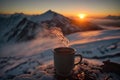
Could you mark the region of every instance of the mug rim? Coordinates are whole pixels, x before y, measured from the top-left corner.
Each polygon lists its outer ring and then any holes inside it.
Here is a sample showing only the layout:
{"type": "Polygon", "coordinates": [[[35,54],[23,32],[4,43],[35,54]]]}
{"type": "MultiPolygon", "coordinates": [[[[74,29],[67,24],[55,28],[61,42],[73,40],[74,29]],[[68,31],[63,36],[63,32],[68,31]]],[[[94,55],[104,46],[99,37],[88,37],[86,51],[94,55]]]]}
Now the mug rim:
{"type": "MultiPolygon", "coordinates": [[[[57,51],[58,49],[70,49],[70,50],[73,50],[70,52],[70,54],[75,54],[76,53],[76,49],[72,48],[72,47],[58,47],[53,49],[54,54],[60,54],[60,53],[57,53],[57,51]]],[[[63,53],[63,54],[65,54],[63,53]]],[[[61,53],[62,54],[62,53],[61,53]]],[[[68,55],[68,54],[67,55],[68,55]]]]}

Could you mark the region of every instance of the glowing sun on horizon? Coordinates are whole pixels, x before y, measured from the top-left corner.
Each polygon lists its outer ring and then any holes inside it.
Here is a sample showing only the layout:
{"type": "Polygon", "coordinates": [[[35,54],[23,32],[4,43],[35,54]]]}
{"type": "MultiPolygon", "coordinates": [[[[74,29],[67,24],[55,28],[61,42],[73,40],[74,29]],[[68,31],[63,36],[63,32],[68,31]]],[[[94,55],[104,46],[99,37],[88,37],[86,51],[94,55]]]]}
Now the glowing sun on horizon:
{"type": "Polygon", "coordinates": [[[81,19],[84,19],[86,16],[86,14],[80,14],[77,16],[81,19]]]}

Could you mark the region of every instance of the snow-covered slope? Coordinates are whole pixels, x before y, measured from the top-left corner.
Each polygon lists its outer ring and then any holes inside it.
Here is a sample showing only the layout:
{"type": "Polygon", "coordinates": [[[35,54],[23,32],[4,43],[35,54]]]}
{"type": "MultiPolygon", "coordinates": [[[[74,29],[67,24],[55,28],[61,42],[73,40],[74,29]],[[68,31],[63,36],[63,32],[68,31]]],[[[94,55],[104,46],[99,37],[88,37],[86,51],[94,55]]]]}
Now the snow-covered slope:
{"type": "Polygon", "coordinates": [[[86,22],[78,24],[74,23],[74,21],[60,14],[50,10],[48,10],[48,11],[40,15],[35,16],[34,14],[32,17],[32,15],[28,17],[27,15],[20,13],[21,14],[17,13],[12,15],[8,17],[0,16],[0,34],[1,32],[0,37],[0,43],[13,42],[27,41],[35,38],[38,34],[39,33],[36,33],[36,29],[37,31],[38,32],[39,31],[37,30],[42,31],[42,28],[47,28],[49,29],[53,27],[57,27],[61,29],[61,30],[64,35],[73,33],[81,31],[97,30],[101,29],[100,27],[96,26],[96,25],[89,22],[86,22]]]}
{"type": "Polygon", "coordinates": [[[66,37],[70,40],[70,45],[76,49],[78,53],[82,54],[84,57],[89,58],[102,59],[100,60],[104,59],[102,60],[110,59],[112,61],[118,62],[119,64],[120,58],[120,35],[119,37],[120,33],[120,29],[116,30],[107,30],[97,31],[81,32],[73,34],[72,34],[66,37]]]}
{"type": "Polygon", "coordinates": [[[39,23],[48,27],[57,27],[61,28],[63,33],[66,34],[68,34],[79,31],[82,29],[76,28],[76,25],[72,24],[70,19],[62,15],[51,10],[49,10],[44,13],[40,15],[38,15],[32,16],[30,20],[33,20],[31,21],[39,23]]]}
{"type": "MultiPolygon", "coordinates": [[[[11,34],[13,34],[14,30],[17,26],[25,17],[25,16],[26,15],[17,13],[12,15],[11,15],[8,17],[0,17],[0,34],[1,32],[0,37],[0,41],[1,43],[8,40],[8,39],[5,38],[10,37],[11,34]],[[13,31],[13,32],[12,33],[12,31],[13,31]],[[7,36],[7,34],[8,34],[8,35],[7,36]]],[[[22,26],[21,25],[21,27],[22,27],[22,26]]],[[[17,30],[17,32],[18,32],[18,31],[17,30]]]]}
{"type": "MultiPolygon", "coordinates": [[[[8,23],[8,25],[1,25],[1,30],[0,43],[14,42],[12,43],[17,42],[27,41],[33,39],[38,35],[39,35],[39,33],[43,31],[44,28],[45,27],[40,24],[30,21],[25,15],[21,14],[15,14],[11,15],[8,19],[7,17],[6,21],[3,22],[8,23]],[[10,22],[7,22],[8,21],[10,22]]],[[[4,24],[2,21],[1,24],[4,24]]]]}
{"type": "Polygon", "coordinates": [[[0,32],[1,32],[0,36],[2,36],[7,32],[9,32],[12,28],[16,27],[19,22],[25,17],[24,14],[19,14],[17,13],[12,15],[5,17],[7,16],[2,16],[1,14],[0,19],[0,32]]]}
{"type": "MultiPolygon", "coordinates": [[[[56,48],[57,47],[64,46],[60,40],[55,35],[50,37],[49,36],[45,37],[38,37],[37,39],[26,42],[21,43],[17,44],[13,44],[7,45],[9,44],[4,45],[1,47],[0,48],[1,53],[0,54],[0,64],[1,62],[0,68],[0,72],[1,72],[0,76],[1,80],[5,80],[9,79],[16,80],[20,79],[20,80],[28,78],[27,79],[39,80],[37,79],[44,80],[54,80],[54,71],[53,58],[53,54],[52,49],[56,48]]],[[[102,65],[104,63],[100,62],[106,60],[110,60],[113,62],[119,63],[120,61],[120,29],[116,29],[118,30],[110,30],[94,31],[80,32],[66,36],[69,40],[70,41],[69,45],[74,48],[75,48],[77,52],[75,53],[80,54],[84,57],[83,62],[83,64],[75,68],[75,72],[82,68],[83,69],[88,72],[92,72],[92,75],[91,73],[89,74],[97,78],[97,80],[103,80],[107,78],[111,78],[113,80],[118,80],[120,79],[119,75],[117,75],[114,73],[107,73],[101,72],[98,70],[102,68],[98,65],[102,65]]]]}
{"type": "Polygon", "coordinates": [[[31,17],[31,20],[35,22],[39,22],[43,21],[50,20],[54,17],[54,13],[50,10],[49,10],[44,13],[40,15],[35,15],[31,17]]]}
{"type": "Polygon", "coordinates": [[[89,22],[84,21],[86,22],[82,23],[84,22],[77,22],[77,25],[75,21],[76,20],[69,19],[69,18],[62,15],[51,10],[48,10],[48,11],[40,15],[32,16],[31,19],[34,23],[35,22],[47,25],[49,27],[58,27],[62,29],[63,34],[69,34],[80,31],[95,30],[97,30],[102,29],[100,27],[96,25],[89,22]]]}

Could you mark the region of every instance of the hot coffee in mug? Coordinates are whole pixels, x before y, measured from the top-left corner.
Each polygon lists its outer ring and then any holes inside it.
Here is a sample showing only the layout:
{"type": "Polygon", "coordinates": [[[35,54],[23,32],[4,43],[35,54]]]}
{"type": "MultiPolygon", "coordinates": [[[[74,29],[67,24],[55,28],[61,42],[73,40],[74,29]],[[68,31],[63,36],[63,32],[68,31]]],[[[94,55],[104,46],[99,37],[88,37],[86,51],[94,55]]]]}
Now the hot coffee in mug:
{"type": "Polygon", "coordinates": [[[71,75],[71,71],[72,71],[75,65],[80,64],[80,63],[82,60],[82,56],[79,54],[74,54],[76,53],[75,49],[68,47],[58,47],[60,48],[55,48],[54,51],[54,64],[56,72],[57,75],[61,76],[65,77],[63,76],[67,76],[71,75]],[[74,62],[75,57],[79,57],[80,59],[80,61],[78,63],[74,64],[75,60],[74,62]]]}

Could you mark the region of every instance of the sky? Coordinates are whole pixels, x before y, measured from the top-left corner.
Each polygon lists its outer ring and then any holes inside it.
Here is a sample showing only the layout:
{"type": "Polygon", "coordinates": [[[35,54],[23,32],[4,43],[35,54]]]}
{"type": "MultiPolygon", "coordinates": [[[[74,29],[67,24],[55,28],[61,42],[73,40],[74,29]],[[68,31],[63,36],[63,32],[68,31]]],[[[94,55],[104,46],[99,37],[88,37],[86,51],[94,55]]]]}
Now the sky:
{"type": "Polygon", "coordinates": [[[89,16],[105,16],[110,14],[111,15],[120,15],[120,7],[119,9],[120,0],[0,0],[0,13],[10,13],[8,14],[17,13],[34,14],[40,14],[48,10],[52,10],[62,14],[64,15],[75,16],[81,13],[87,14],[89,16]]]}

